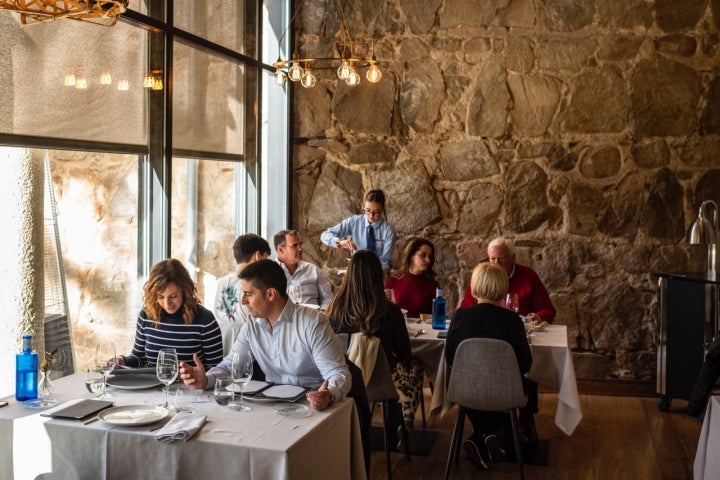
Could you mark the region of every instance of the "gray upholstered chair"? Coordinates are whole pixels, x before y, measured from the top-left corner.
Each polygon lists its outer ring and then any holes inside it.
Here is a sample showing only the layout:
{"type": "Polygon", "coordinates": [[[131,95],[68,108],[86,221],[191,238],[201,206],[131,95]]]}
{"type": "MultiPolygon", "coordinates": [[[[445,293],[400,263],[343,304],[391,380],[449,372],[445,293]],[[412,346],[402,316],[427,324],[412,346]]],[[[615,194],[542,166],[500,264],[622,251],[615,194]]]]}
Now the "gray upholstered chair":
{"type": "MultiPolygon", "coordinates": [[[[390,456],[389,434],[390,422],[389,410],[391,403],[398,400],[399,396],[395,388],[389,363],[382,346],[380,346],[371,378],[366,386],[368,400],[371,405],[371,413],[377,403],[381,403],[383,414],[383,421],[384,443],[387,467],[388,479],[392,479],[390,456]]],[[[400,425],[405,444],[408,445],[408,433],[404,423],[401,420],[400,425]]],[[[406,457],[410,460],[409,449],[406,449],[406,457]]]]}
{"type": "Polygon", "coordinates": [[[448,480],[453,461],[457,463],[462,439],[466,409],[506,412],[510,414],[515,448],[521,479],[525,479],[516,409],[525,405],[527,400],[524,391],[522,379],[515,354],[510,344],[502,340],[482,338],[471,338],[461,342],[456,351],[450,376],[447,395],[450,402],[458,404],[458,413],[452,436],[444,477],[448,480]]]}

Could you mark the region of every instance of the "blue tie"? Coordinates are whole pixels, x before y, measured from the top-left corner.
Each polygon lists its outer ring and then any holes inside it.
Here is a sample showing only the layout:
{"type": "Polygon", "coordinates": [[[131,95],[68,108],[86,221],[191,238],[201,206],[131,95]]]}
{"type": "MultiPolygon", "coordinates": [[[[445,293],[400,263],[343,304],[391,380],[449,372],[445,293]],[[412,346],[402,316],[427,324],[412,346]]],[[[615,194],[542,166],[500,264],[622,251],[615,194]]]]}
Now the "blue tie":
{"type": "Polygon", "coordinates": [[[368,224],[366,231],[366,239],[367,249],[373,251],[375,251],[375,247],[376,247],[374,235],[372,226],[368,224]]]}

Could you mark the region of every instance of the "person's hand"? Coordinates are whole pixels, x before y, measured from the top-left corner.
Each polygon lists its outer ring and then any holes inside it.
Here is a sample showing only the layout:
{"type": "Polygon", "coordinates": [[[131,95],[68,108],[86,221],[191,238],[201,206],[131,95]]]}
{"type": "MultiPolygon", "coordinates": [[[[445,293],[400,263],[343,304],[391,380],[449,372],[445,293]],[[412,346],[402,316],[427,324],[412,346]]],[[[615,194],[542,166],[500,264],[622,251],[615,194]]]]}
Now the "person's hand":
{"type": "Polygon", "coordinates": [[[311,408],[316,410],[321,411],[326,409],[332,405],[332,395],[328,389],[328,380],[325,380],[321,386],[317,391],[311,391],[307,392],[306,396],[310,404],[311,408]]]}
{"type": "Polygon", "coordinates": [[[124,356],[116,356],[112,361],[116,364],[114,365],[124,366],[125,364],[125,360],[124,356]]]}
{"type": "Polygon", "coordinates": [[[180,362],[180,377],[186,386],[201,390],[207,386],[208,382],[204,367],[196,352],[193,356],[193,360],[196,366],[195,367],[185,362],[180,362]]]}
{"type": "Polygon", "coordinates": [[[542,318],[536,313],[535,312],[531,312],[526,315],[526,316],[528,319],[534,323],[538,323],[538,324],[542,322],[542,318]]]}
{"type": "Polygon", "coordinates": [[[357,250],[357,246],[355,245],[351,239],[338,240],[337,245],[339,248],[343,248],[352,251],[357,250]]]}

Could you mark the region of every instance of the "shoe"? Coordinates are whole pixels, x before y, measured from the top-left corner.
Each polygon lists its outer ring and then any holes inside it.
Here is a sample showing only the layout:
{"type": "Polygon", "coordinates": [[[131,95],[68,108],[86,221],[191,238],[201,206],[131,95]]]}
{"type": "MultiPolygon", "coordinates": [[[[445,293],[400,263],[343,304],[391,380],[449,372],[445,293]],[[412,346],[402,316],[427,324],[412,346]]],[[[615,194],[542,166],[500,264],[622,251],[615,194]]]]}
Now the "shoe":
{"type": "Polygon", "coordinates": [[[506,452],[501,448],[499,440],[497,436],[492,434],[486,436],[484,441],[489,455],[490,460],[494,463],[503,463],[506,458],[506,452]]]}
{"type": "Polygon", "coordinates": [[[533,419],[533,421],[522,423],[520,425],[520,431],[522,442],[530,446],[534,446],[539,443],[539,439],[535,424],[533,419]]]}
{"type": "Polygon", "coordinates": [[[464,441],[463,448],[466,453],[466,458],[477,470],[487,470],[489,460],[487,454],[479,448],[479,444],[484,447],[484,443],[480,443],[476,441],[471,437],[464,441]]]}
{"type": "MultiPolygon", "coordinates": [[[[412,421],[405,421],[405,425],[407,433],[408,441],[408,445],[411,453],[414,448],[413,441],[413,437],[414,425],[412,421]]],[[[402,426],[399,426],[397,430],[399,440],[397,445],[397,449],[399,452],[406,453],[406,447],[402,430],[402,426]]]]}

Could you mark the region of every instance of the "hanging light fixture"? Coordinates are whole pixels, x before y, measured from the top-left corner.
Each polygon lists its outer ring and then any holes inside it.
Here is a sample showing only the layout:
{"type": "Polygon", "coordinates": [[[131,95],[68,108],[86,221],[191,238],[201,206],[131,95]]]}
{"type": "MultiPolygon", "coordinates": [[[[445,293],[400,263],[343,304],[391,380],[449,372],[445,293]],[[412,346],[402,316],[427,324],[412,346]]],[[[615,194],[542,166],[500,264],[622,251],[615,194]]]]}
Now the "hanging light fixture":
{"type": "Polygon", "coordinates": [[[714,279],[716,277],[718,268],[717,244],[720,239],[720,233],[718,223],[718,206],[713,200],[704,200],[699,208],[697,217],[692,223],[688,231],[688,243],[693,244],[707,244],[708,248],[707,259],[707,272],[710,277],[714,279]],[[708,206],[713,208],[712,217],[708,218],[706,210],[708,206]]]}
{"type": "MultiPolygon", "coordinates": [[[[362,81],[358,70],[367,68],[366,77],[369,82],[376,83],[381,80],[382,74],[374,48],[374,41],[371,41],[371,50],[367,42],[357,40],[352,37],[346,21],[345,11],[340,0],[336,0],[340,16],[339,38],[335,46],[339,56],[331,57],[301,57],[299,51],[299,29],[295,29],[295,49],[291,59],[283,59],[280,55],[273,65],[276,69],[274,73],[275,83],[281,86],[285,84],[288,79],[293,82],[299,82],[304,88],[312,88],[317,83],[317,78],[313,72],[319,70],[334,70],[340,80],[344,80],[348,86],[356,86],[362,81]]],[[[289,29],[293,27],[294,22],[303,5],[304,0],[299,3],[291,18],[288,27],[279,40],[280,45],[289,29]]],[[[357,10],[352,0],[348,0],[353,9],[357,10]]],[[[368,34],[367,27],[363,24],[364,31],[368,34]]]]}
{"type": "Polygon", "coordinates": [[[65,18],[86,21],[104,26],[113,26],[117,21],[118,16],[125,12],[130,0],[4,0],[0,0],[0,8],[20,12],[21,24],[32,24],[65,18]]]}

